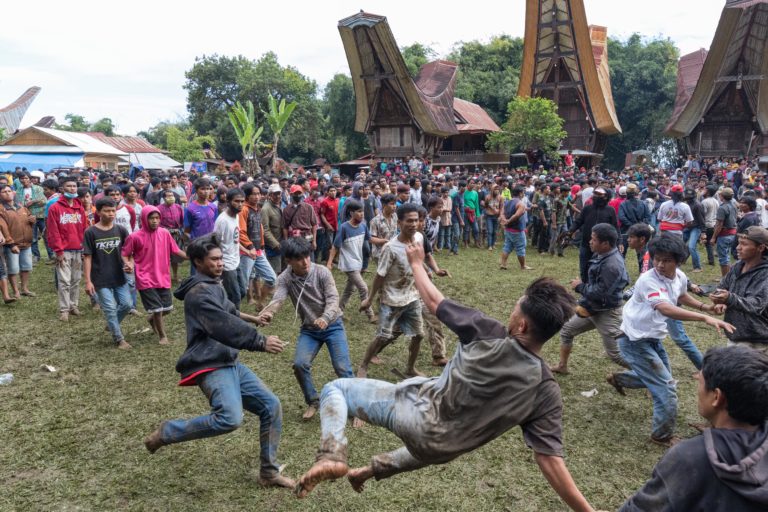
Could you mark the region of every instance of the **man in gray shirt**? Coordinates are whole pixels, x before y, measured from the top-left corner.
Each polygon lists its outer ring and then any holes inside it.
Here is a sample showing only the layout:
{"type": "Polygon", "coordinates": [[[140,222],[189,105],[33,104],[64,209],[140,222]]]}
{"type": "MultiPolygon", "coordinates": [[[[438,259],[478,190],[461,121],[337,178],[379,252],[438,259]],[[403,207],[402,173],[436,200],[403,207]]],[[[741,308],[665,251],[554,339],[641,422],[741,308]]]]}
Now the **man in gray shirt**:
{"type": "Polygon", "coordinates": [[[339,307],[339,297],[331,271],[310,261],[312,247],[309,241],[302,238],[288,238],[282,242],[282,255],[289,267],[277,278],[276,290],[271,302],[257,317],[262,325],[267,325],[286,299],[290,297],[295,309],[295,314],[301,317],[302,325],[297,343],[293,366],[294,373],[303,393],[307,408],[303,416],[303,420],[309,420],[314,416],[319,406],[319,396],[313,382],[311,373],[312,363],[324,343],[327,347],[334,370],[338,378],[348,378],[353,376],[346,333],[341,319],[342,313],[339,307]]]}
{"type": "Polygon", "coordinates": [[[406,250],[417,288],[426,306],[460,338],[457,351],[440,376],[433,378],[416,377],[396,384],[370,379],[338,379],[326,385],[322,391],[320,407],[322,436],[317,461],[299,481],[295,493],[303,498],[322,481],[347,476],[353,488],[360,493],[369,478],[381,479],[434,464],[446,463],[493,440],[515,426],[521,426],[526,444],[533,449],[540,469],[562,499],[574,510],[593,510],[575,485],[562,459],[562,402],[559,388],[539,354],[545,342],[557,332],[573,313],[574,302],[567,290],[549,278],[541,278],[532,283],[517,302],[506,326],[476,310],[444,298],[428,277],[424,265],[423,244],[411,241],[406,250]],[[347,461],[347,439],[344,432],[348,415],[389,429],[406,445],[389,453],[374,456],[369,466],[350,470],[347,461]]]}

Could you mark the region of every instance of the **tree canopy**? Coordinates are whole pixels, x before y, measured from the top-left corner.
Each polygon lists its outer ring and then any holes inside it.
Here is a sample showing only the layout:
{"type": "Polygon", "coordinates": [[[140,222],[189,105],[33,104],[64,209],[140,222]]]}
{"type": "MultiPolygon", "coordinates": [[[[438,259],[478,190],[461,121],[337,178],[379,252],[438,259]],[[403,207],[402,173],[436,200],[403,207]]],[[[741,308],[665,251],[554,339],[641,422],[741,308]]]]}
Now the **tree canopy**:
{"type": "Polygon", "coordinates": [[[517,151],[530,151],[540,149],[551,155],[555,155],[567,133],[562,128],[564,122],[557,112],[557,105],[551,100],[544,98],[516,97],[509,103],[507,111],[508,117],[506,122],[501,125],[502,131],[490,134],[488,141],[488,147],[512,152],[517,151]]]}
{"type": "Polygon", "coordinates": [[[83,116],[75,114],[69,113],[65,115],[66,124],[55,124],[55,128],[63,131],[82,132],[100,132],[108,136],[115,136],[115,126],[112,119],[105,117],[93,123],[89,123],[83,116]]]}
{"type": "Polygon", "coordinates": [[[623,133],[609,138],[604,163],[607,167],[615,169],[623,167],[626,153],[635,150],[648,150],[654,153],[654,161],[663,161],[670,158],[669,150],[676,154],[672,141],[665,139],[662,133],[673,109],[676,91],[677,62],[679,58],[679,51],[670,39],[657,38],[648,40],[634,33],[625,41],[609,38],[608,51],[614,101],[623,133]]]}

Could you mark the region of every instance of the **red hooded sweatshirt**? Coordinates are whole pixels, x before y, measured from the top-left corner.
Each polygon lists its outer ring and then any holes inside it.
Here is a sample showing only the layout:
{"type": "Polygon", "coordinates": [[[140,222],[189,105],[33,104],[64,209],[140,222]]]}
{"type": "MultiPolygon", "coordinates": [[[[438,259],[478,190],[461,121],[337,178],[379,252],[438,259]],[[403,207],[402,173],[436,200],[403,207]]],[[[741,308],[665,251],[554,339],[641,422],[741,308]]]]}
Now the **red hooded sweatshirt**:
{"type": "Polygon", "coordinates": [[[71,207],[68,203],[68,199],[62,194],[58,201],[50,206],[46,224],[49,247],[58,255],[66,251],[82,251],[85,228],[86,230],[87,219],[82,205],[78,199],[74,199],[71,207]]]}

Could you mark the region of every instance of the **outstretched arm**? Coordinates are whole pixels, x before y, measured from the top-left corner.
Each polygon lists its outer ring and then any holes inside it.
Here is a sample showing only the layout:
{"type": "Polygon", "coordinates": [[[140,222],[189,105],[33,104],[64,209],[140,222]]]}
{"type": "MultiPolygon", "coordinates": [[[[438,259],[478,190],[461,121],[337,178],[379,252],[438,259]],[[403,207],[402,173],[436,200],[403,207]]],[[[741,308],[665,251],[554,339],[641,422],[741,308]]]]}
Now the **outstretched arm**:
{"type": "Polygon", "coordinates": [[[535,453],[535,459],[542,473],[548,481],[550,485],[570,508],[575,511],[591,512],[594,510],[578,489],[561,457],[535,453]]]}
{"type": "Polygon", "coordinates": [[[423,301],[427,308],[432,314],[436,314],[438,306],[444,300],[444,296],[435,286],[432,282],[427,273],[424,266],[424,250],[422,244],[418,243],[414,243],[406,246],[406,253],[413,272],[416,287],[423,301]]]}

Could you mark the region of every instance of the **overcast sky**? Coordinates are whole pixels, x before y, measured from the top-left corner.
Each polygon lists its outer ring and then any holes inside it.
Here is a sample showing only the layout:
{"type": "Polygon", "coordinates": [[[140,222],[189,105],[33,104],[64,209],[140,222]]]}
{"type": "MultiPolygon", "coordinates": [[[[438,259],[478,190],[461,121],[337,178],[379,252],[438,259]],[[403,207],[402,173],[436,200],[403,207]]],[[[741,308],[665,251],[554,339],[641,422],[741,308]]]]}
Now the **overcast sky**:
{"type": "MultiPolygon", "coordinates": [[[[223,0],[212,2],[165,0],[134,0],[125,2],[40,0],[33,3],[3,2],[4,25],[0,33],[0,108],[11,102],[28,87],[36,84],[43,89],[25,116],[22,126],[29,126],[45,115],[54,115],[60,123],[68,112],[84,115],[91,122],[103,117],[112,117],[120,134],[134,134],[163,120],[173,120],[186,115],[186,95],[183,89],[184,73],[201,54],[242,55],[255,60],[267,51],[275,51],[282,65],[292,65],[323,87],[335,73],[349,73],[336,22],[361,10],[386,16],[400,47],[416,42],[432,45],[443,57],[456,41],[485,40],[502,33],[523,37],[525,0],[490,0],[470,2],[379,0],[350,0],[254,2],[223,0]]],[[[725,0],[585,0],[588,23],[607,26],[610,35],[624,38],[634,32],[647,36],[668,35],[685,54],[710,45],[725,0]]]]}

